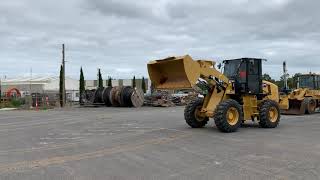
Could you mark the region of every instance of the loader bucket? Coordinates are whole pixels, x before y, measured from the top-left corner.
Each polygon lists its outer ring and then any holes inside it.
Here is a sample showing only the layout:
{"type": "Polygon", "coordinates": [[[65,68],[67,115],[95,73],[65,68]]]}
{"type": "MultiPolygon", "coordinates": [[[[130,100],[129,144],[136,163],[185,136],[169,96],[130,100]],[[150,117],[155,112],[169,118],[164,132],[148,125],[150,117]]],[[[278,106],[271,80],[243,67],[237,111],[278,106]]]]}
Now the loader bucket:
{"type": "Polygon", "coordinates": [[[290,105],[288,110],[282,110],[282,112],[280,113],[287,115],[301,115],[305,114],[306,108],[304,104],[303,105],[302,101],[296,100],[289,100],[289,103],[290,105]]]}
{"type": "Polygon", "coordinates": [[[151,80],[153,84],[156,89],[185,89],[192,88],[197,81],[200,76],[200,66],[197,61],[193,61],[191,57],[187,55],[188,56],[165,58],[167,59],[153,61],[148,64],[148,72],[151,80]]]}

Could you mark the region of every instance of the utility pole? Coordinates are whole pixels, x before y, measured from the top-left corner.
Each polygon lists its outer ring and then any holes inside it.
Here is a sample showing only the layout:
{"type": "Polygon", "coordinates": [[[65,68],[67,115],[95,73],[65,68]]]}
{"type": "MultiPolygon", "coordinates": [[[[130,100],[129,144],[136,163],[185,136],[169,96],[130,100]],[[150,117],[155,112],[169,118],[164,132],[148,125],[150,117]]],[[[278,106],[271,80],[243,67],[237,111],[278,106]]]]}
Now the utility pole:
{"type": "Polygon", "coordinates": [[[286,90],[290,89],[288,87],[288,74],[287,70],[286,61],[283,62],[283,66],[284,80],[284,89],[286,90]]]}
{"type": "Polygon", "coordinates": [[[64,107],[66,103],[66,96],[65,81],[65,46],[66,45],[62,44],[62,61],[63,71],[62,75],[63,73],[62,80],[63,78],[62,82],[63,80],[62,87],[62,91],[63,95],[62,93],[63,107],[64,107]]]}
{"type": "MultiPolygon", "coordinates": [[[[30,74],[29,87],[29,92],[27,98],[29,108],[32,108],[33,107],[33,103],[32,90],[32,76],[33,70],[31,66],[30,70],[30,74]]],[[[37,94],[36,95],[37,97],[37,94]]]]}
{"type": "Polygon", "coordinates": [[[30,74],[29,87],[29,94],[31,97],[32,93],[32,66],[30,69],[30,74]]]}

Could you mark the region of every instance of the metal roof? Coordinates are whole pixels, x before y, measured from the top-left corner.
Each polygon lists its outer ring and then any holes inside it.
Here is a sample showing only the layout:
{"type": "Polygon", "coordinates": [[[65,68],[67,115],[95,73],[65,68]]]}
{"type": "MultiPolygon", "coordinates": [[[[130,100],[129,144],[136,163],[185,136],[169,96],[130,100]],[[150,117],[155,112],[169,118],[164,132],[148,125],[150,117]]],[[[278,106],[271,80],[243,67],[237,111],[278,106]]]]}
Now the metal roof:
{"type": "MultiPolygon", "coordinates": [[[[4,79],[1,80],[2,85],[20,84],[45,84],[49,83],[53,81],[59,80],[59,77],[55,76],[36,76],[32,77],[20,77],[4,79]]],[[[67,77],[66,77],[66,79],[71,79],[67,77]]]]}

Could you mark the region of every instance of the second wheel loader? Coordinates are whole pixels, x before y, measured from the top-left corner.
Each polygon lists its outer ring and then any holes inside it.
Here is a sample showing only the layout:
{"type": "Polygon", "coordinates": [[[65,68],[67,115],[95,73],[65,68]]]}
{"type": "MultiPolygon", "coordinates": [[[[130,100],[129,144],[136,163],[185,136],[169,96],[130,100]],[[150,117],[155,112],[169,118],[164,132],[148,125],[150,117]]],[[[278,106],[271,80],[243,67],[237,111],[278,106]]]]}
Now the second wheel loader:
{"type": "Polygon", "coordinates": [[[298,115],[308,114],[312,114],[315,113],[316,109],[320,107],[320,75],[311,73],[307,74],[303,74],[299,76],[298,77],[298,82],[297,86],[298,88],[287,94],[281,95],[280,98],[280,108],[283,114],[298,115]]]}
{"type": "Polygon", "coordinates": [[[187,124],[194,128],[200,128],[205,126],[209,120],[209,118],[213,118],[217,127],[220,131],[229,133],[237,131],[241,124],[248,120],[254,121],[258,121],[261,127],[266,128],[274,128],[278,126],[280,120],[280,116],[278,88],[275,84],[262,80],[262,59],[250,58],[243,58],[224,61],[224,74],[215,69],[215,62],[206,60],[200,60],[194,61],[189,55],[178,57],[170,57],[165,59],[152,61],[148,64],[148,70],[151,81],[156,89],[181,89],[192,88],[205,97],[194,100],[185,107],[184,116],[187,124]]]}

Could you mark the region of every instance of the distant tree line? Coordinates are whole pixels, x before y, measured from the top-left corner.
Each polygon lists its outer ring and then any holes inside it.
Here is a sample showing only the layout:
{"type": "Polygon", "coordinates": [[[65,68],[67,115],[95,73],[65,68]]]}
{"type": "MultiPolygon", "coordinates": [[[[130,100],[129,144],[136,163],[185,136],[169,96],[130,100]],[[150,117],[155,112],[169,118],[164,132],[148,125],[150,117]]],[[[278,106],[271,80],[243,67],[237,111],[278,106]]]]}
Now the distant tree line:
{"type": "MultiPolygon", "coordinates": [[[[276,80],[272,79],[270,75],[266,73],[262,75],[262,79],[276,84],[279,88],[280,89],[284,89],[284,83],[285,75],[282,75],[279,80],[276,80]]],[[[293,89],[297,88],[298,79],[298,76],[302,75],[301,74],[301,73],[297,73],[292,76],[288,75],[287,78],[288,76],[287,80],[289,89],[293,89]]]]}
{"type": "MultiPolygon", "coordinates": [[[[79,88],[80,98],[80,102],[82,102],[82,95],[85,91],[85,80],[83,70],[81,66],[80,71],[79,88]]],[[[103,88],[103,80],[102,76],[101,69],[98,69],[97,77],[98,81],[97,88],[103,88]]],[[[146,78],[142,77],[141,87],[138,87],[142,89],[145,94],[147,89],[145,79],[146,78]]],[[[112,78],[110,75],[108,78],[107,85],[108,87],[112,87],[112,78]]],[[[134,75],[133,77],[131,86],[135,88],[136,86],[136,78],[134,75]]],[[[63,73],[61,69],[60,74],[61,75],[63,73]]]]}

